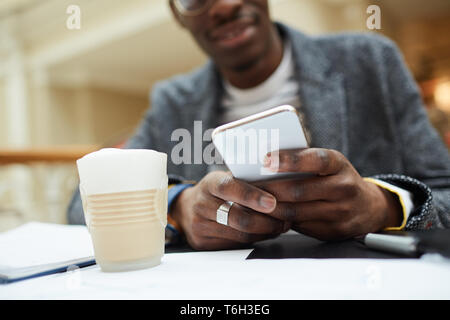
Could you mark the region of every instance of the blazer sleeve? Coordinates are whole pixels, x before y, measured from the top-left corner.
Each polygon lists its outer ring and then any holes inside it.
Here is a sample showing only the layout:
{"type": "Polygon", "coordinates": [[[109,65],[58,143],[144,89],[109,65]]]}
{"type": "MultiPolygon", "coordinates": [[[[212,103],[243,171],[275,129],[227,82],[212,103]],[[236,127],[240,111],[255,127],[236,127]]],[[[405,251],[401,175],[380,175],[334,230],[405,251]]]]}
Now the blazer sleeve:
{"type": "Polygon", "coordinates": [[[406,230],[413,230],[435,228],[450,227],[450,159],[448,150],[435,130],[430,123],[417,86],[413,78],[409,72],[399,51],[393,43],[389,42],[384,48],[384,67],[386,71],[386,79],[392,115],[396,123],[396,134],[399,138],[402,162],[404,170],[404,175],[389,174],[385,175],[379,175],[374,177],[405,189],[413,193],[415,208],[410,215],[406,225],[406,230]]]}

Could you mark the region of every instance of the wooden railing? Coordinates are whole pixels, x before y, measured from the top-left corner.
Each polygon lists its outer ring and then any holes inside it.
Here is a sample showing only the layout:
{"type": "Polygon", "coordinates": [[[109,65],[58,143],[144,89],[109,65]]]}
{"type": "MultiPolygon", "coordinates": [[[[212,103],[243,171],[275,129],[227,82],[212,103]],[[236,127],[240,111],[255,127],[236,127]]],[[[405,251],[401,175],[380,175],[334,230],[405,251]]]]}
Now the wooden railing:
{"type": "Polygon", "coordinates": [[[76,163],[74,162],[87,154],[100,149],[100,146],[90,145],[85,146],[72,146],[50,147],[23,149],[14,148],[0,149],[0,165],[19,164],[48,163],[46,164],[59,163],[76,163]]]}

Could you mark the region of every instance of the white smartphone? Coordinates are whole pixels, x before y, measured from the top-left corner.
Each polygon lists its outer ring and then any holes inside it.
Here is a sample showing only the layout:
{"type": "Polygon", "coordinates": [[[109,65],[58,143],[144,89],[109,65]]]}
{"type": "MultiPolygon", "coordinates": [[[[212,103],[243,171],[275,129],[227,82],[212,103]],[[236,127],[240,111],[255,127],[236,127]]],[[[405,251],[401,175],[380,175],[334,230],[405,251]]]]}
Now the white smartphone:
{"type": "Polygon", "coordinates": [[[212,139],[215,147],[222,157],[224,162],[235,178],[251,182],[305,176],[310,176],[310,174],[304,173],[277,173],[264,168],[263,163],[266,153],[280,150],[306,148],[308,147],[307,140],[296,109],[289,105],[283,105],[227,124],[217,127],[212,134],[212,139]]]}

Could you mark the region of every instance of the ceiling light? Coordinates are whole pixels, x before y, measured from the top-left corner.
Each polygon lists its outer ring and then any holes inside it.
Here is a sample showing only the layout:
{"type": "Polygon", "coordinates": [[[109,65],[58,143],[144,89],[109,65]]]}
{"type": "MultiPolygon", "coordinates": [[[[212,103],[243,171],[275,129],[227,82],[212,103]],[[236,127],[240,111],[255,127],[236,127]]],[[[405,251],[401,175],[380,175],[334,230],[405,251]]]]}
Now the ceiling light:
{"type": "Polygon", "coordinates": [[[450,113],[450,79],[445,81],[438,84],[437,85],[434,92],[434,96],[436,104],[437,107],[447,113],[450,113]]]}

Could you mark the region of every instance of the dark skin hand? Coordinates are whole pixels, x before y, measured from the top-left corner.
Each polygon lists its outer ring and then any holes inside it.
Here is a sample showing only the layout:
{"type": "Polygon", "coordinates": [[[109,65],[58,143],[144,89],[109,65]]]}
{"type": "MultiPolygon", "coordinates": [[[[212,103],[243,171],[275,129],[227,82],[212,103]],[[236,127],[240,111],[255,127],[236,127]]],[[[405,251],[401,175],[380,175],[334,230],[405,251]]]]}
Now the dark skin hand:
{"type": "Polygon", "coordinates": [[[303,172],[314,173],[313,177],[300,180],[282,180],[259,183],[258,186],[272,194],[277,198],[277,205],[276,209],[267,214],[272,217],[292,223],[292,229],[304,234],[323,240],[339,240],[378,231],[388,227],[400,226],[403,218],[401,205],[395,195],[362,178],[348,160],[338,151],[326,149],[311,148],[309,149],[283,150],[266,156],[264,166],[275,172],[303,172]]]}
{"type": "Polygon", "coordinates": [[[180,225],[184,231],[188,242],[194,249],[211,250],[237,248],[241,245],[275,237],[291,228],[301,233],[323,240],[340,240],[400,225],[402,220],[402,212],[399,202],[394,195],[370,182],[365,181],[342,154],[334,150],[312,148],[299,150],[284,150],[279,152],[279,157],[269,154],[265,163],[267,167],[276,172],[309,172],[317,176],[304,179],[277,180],[258,183],[254,185],[236,179],[228,172],[213,172],[204,177],[197,185],[182,192],[176,201],[171,211],[172,216],[180,225]],[[236,201],[229,213],[229,226],[216,223],[216,210],[226,201],[236,201]]]}
{"type": "Polygon", "coordinates": [[[230,172],[215,171],[207,175],[196,185],[183,191],[174,204],[171,211],[171,215],[182,228],[189,244],[194,248],[200,250],[211,250],[237,248],[243,245],[275,237],[289,229],[291,223],[286,223],[269,215],[276,207],[276,199],[269,193],[248,183],[233,178],[230,172]],[[216,210],[226,201],[233,201],[234,203],[229,211],[228,226],[223,225],[216,222],[216,210]]]}

